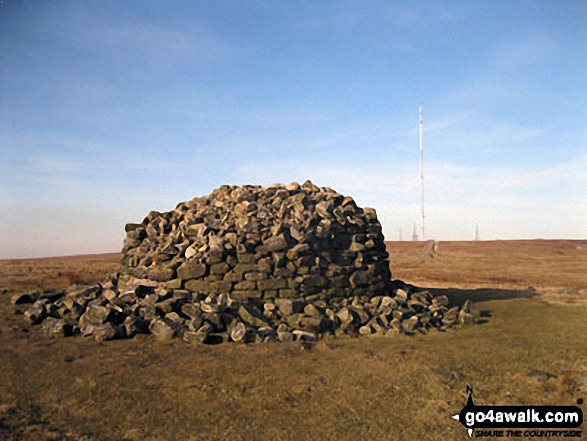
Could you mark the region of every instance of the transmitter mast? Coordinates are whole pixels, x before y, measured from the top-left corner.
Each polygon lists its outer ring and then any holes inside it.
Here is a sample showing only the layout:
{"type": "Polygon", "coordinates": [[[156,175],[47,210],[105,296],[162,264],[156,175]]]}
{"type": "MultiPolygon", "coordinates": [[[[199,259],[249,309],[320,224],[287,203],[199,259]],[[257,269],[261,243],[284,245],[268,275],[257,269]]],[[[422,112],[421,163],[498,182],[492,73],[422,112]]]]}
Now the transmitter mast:
{"type": "Polygon", "coordinates": [[[425,224],[424,187],[423,164],[423,112],[422,108],[424,102],[420,101],[419,108],[419,129],[420,145],[419,149],[420,155],[420,176],[421,198],[421,208],[422,226],[421,224],[422,231],[422,235],[421,237],[424,242],[425,238],[425,224]]]}

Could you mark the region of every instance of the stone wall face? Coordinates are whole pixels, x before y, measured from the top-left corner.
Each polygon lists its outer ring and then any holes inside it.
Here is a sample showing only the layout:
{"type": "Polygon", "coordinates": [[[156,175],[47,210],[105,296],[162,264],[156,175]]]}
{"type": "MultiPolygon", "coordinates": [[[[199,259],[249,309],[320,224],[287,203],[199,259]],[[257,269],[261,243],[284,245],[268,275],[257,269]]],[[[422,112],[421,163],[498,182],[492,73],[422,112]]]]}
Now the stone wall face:
{"type": "Polygon", "coordinates": [[[358,207],[351,197],[341,195],[329,188],[320,188],[308,181],[303,184],[261,186],[223,186],[213,191],[210,195],[179,204],[176,209],[165,213],[152,212],[139,224],[127,224],[120,272],[141,279],[146,279],[163,284],[169,289],[208,294],[228,294],[235,300],[290,298],[310,301],[367,296],[388,295],[391,285],[391,274],[381,226],[373,209],[358,207]]]}

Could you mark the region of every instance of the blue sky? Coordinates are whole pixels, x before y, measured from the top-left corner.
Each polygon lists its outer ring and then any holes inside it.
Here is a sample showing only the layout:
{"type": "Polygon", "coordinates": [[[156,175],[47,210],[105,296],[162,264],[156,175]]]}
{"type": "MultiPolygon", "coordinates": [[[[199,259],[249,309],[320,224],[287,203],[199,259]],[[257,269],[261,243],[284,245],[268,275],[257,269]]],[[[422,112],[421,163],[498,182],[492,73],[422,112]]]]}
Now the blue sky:
{"type": "Polygon", "coordinates": [[[478,223],[481,239],[587,238],[587,1],[433,1],[429,2],[273,1],[46,1],[5,0],[0,5],[0,258],[29,257],[119,251],[125,222],[139,222],[150,210],[171,210],[178,202],[204,195],[223,184],[262,184],[310,180],[353,196],[360,205],[375,207],[388,239],[409,238],[414,224],[420,229],[419,205],[418,102],[424,100],[426,219],[426,237],[441,240],[471,240],[478,223]]]}

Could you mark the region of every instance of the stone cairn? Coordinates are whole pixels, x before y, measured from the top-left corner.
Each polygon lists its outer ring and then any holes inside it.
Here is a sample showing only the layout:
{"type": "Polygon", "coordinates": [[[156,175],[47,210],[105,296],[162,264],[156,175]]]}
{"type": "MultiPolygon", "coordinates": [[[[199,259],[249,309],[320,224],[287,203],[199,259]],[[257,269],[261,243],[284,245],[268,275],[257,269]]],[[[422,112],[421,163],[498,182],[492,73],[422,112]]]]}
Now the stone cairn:
{"type": "Polygon", "coordinates": [[[351,197],[341,195],[329,188],[320,188],[308,181],[303,184],[260,186],[221,186],[209,195],[179,204],[176,209],[165,213],[152,212],[139,224],[127,224],[120,271],[110,280],[91,286],[72,286],[66,292],[41,295],[17,295],[12,299],[15,304],[35,302],[23,313],[29,324],[41,324],[52,336],[91,335],[98,341],[131,337],[140,333],[151,333],[164,341],[178,336],[187,342],[220,343],[230,341],[237,342],[315,340],[322,336],[359,333],[385,335],[420,332],[433,328],[442,330],[476,320],[477,314],[469,302],[461,308],[449,305],[446,296],[434,296],[400,281],[392,281],[382,230],[374,209],[358,207],[351,197]]]}

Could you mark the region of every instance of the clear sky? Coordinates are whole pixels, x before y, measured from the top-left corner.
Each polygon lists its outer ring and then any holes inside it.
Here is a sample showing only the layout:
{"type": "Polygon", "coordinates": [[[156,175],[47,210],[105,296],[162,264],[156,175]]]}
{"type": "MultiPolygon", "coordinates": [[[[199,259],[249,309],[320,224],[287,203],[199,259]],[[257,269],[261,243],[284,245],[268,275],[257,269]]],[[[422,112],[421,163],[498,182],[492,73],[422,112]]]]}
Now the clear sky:
{"type": "Polygon", "coordinates": [[[317,1],[64,1],[0,0],[0,258],[111,252],[121,249],[124,223],[141,221],[150,210],[169,211],[179,202],[206,194],[222,184],[267,184],[310,180],[354,197],[360,205],[376,208],[387,239],[410,238],[414,224],[420,229],[418,103],[424,101],[426,220],[426,237],[441,240],[472,240],[478,223],[481,239],[587,238],[587,1],[573,1],[317,1]]]}

